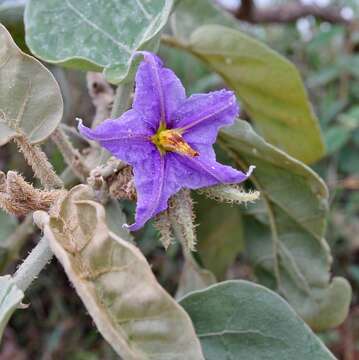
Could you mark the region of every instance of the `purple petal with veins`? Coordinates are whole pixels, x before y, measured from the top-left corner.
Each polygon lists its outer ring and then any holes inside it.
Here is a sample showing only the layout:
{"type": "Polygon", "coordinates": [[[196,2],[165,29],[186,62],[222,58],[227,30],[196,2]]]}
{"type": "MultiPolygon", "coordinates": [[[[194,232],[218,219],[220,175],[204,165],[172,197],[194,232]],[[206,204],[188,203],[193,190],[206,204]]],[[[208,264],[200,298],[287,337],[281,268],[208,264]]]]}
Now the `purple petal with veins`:
{"type": "Polygon", "coordinates": [[[250,167],[246,174],[231,167],[218,163],[212,146],[221,127],[230,125],[234,122],[239,110],[234,93],[227,90],[214,91],[208,94],[195,94],[186,99],[183,86],[172,70],[163,67],[163,62],[155,55],[145,51],[136,53],[144,57],[137,71],[135,93],[132,109],[124,113],[120,118],[106,120],[94,129],[89,129],[80,123],[79,130],[84,137],[98,142],[115,156],[133,166],[137,198],[137,205],[134,225],[127,226],[133,231],[140,229],[148,220],[167,208],[169,198],[182,188],[196,189],[221,184],[233,184],[242,182],[249,177],[254,167],[250,167]]]}
{"type": "Polygon", "coordinates": [[[143,51],[137,53],[144,56],[144,59],[139,66],[135,80],[136,86],[133,104],[133,109],[137,110],[142,113],[145,118],[150,120],[156,132],[160,124],[160,121],[166,122],[170,127],[170,120],[173,112],[178,108],[179,104],[185,100],[185,90],[180,81],[172,70],[163,67],[161,59],[151,53],[143,51]]]}

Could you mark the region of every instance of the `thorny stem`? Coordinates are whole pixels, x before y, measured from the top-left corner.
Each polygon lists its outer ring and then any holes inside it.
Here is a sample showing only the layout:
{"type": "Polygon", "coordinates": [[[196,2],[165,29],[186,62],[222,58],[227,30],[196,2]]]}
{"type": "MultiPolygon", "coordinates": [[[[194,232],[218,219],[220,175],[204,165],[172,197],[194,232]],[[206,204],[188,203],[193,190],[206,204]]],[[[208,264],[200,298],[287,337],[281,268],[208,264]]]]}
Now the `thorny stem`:
{"type": "Polygon", "coordinates": [[[30,144],[24,136],[19,136],[14,138],[14,140],[23,154],[26,161],[32,168],[36,177],[40,180],[43,186],[48,189],[55,188],[63,188],[63,183],[59,176],[55,172],[51,164],[48,160],[46,155],[41,149],[38,145],[34,145],[30,144]]]}
{"type": "Polygon", "coordinates": [[[24,291],[26,290],[41,271],[52,258],[53,254],[48,242],[48,239],[44,236],[33,249],[16,271],[13,277],[14,281],[18,288],[24,291]]]}
{"type": "Polygon", "coordinates": [[[87,178],[90,172],[85,163],[83,158],[77,149],[74,148],[64,131],[60,128],[58,128],[52,133],[51,137],[61,152],[64,158],[67,163],[71,168],[76,176],[80,178],[83,182],[87,178]]]}
{"type": "MultiPolygon", "coordinates": [[[[55,172],[45,153],[41,149],[39,146],[30,144],[24,136],[14,138],[14,139],[27,162],[32,168],[36,177],[37,177],[46,188],[62,188],[64,184],[60,177],[55,172]]],[[[53,256],[53,254],[47,239],[43,237],[30,253],[14,274],[14,280],[16,284],[21,290],[25,291],[53,256]]]]}

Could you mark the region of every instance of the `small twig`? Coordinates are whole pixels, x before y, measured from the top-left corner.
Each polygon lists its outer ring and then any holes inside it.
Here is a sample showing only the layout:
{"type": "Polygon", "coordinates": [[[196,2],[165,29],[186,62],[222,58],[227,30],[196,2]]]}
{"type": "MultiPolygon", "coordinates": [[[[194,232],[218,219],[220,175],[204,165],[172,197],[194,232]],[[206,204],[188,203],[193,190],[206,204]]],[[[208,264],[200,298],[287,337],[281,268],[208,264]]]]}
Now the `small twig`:
{"type": "Polygon", "coordinates": [[[49,245],[47,238],[44,236],[33,249],[16,271],[13,277],[14,281],[18,288],[24,291],[26,290],[41,271],[52,258],[53,254],[49,245]]]}
{"type": "MultiPolygon", "coordinates": [[[[41,149],[39,146],[30,144],[24,136],[14,138],[14,139],[29,165],[32,167],[36,177],[38,177],[43,185],[48,188],[63,188],[63,181],[55,172],[45,153],[41,149]]],[[[22,263],[14,275],[14,280],[19,289],[25,291],[53,256],[53,253],[48,243],[47,239],[43,237],[22,263]]]]}
{"type": "Polygon", "coordinates": [[[83,158],[77,149],[75,149],[69,140],[67,136],[61,128],[57,128],[54,132],[51,137],[61,152],[64,158],[67,163],[71,168],[76,176],[83,181],[88,177],[90,171],[87,167],[83,158]]]}
{"type": "Polygon", "coordinates": [[[232,12],[235,17],[243,21],[256,24],[287,23],[291,23],[296,21],[301,18],[309,16],[313,16],[318,19],[331,23],[347,25],[351,24],[351,20],[343,16],[340,8],[330,6],[322,7],[314,5],[307,5],[300,2],[296,2],[265,8],[256,7],[254,1],[250,0],[242,0],[240,7],[232,12]]]}
{"type": "Polygon", "coordinates": [[[32,168],[36,177],[41,181],[42,185],[46,188],[63,188],[63,183],[59,176],[55,172],[51,164],[48,160],[46,154],[41,150],[40,146],[30,144],[27,140],[25,136],[19,136],[14,138],[14,140],[23,154],[26,161],[32,168]]]}

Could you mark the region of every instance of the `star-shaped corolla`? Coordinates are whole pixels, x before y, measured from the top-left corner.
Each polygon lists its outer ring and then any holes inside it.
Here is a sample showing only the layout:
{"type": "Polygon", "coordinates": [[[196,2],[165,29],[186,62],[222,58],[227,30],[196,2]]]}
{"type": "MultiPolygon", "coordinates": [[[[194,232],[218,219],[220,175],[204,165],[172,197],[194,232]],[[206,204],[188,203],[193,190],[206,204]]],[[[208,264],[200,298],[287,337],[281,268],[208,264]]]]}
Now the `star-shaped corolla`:
{"type": "Polygon", "coordinates": [[[196,189],[221,184],[239,183],[247,179],[254,167],[250,167],[246,174],[231,167],[217,163],[213,146],[220,128],[233,123],[239,109],[233,92],[225,90],[216,91],[206,94],[196,94],[186,98],[185,91],[180,81],[170,69],[163,67],[162,61],[150,52],[139,52],[144,58],[137,71],[135,82],[135,93],[132,108],[117,119],[108,119],[92,130],[80,124],[79,130],[83,136],[98,142],[116,157],[130,164],[133,168],[137,199],[135,223],[128,227],[131,231],[140,229],[149,219],[167,208],[169,198],[182,188],[196,189]]]}

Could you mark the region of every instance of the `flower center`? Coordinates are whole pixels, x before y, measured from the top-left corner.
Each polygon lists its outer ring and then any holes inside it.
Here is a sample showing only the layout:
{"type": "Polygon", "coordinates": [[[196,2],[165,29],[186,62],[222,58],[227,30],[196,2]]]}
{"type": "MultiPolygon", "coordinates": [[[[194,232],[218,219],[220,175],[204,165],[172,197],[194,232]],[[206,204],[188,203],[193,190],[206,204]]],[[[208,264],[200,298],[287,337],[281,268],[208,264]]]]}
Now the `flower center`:
{"type": "Polygon", "coordinates": [[[151,141],[156,145],[161,154],[168,152],[174,152],[192,157],[198,156],[199,154],[198,152],[191,148],[189,144],[183,139],[181,129],[166,129],[166,127],[162,122],[156,134],[151,137],[151,141]]]}

